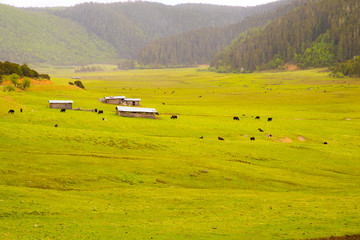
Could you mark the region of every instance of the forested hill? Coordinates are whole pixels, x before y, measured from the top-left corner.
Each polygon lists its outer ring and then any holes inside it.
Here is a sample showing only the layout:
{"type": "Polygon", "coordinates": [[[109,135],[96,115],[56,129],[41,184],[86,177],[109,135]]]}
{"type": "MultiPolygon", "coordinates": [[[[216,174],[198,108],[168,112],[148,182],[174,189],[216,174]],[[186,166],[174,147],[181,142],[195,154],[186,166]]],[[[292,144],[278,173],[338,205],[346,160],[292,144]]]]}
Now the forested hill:
{"type": "Polygon", "coordinates": [[[336,62],[352,58],[360,54],[360,0],[310,0],[304,6],[293,11],[266,26],[265,28],[252,30],[244,34],[240,37],[227,48],[216,56],[211,65],[221,71],[230,71],[243,69],[250,71],[257,69],[269,69],[278,67],[286,62],[291,62],[297,64],[301,67],[321,67],[330,65],[336,62]]]}
{"type": "Polygon", "coordinates": [[[20,63],[40,63],[63,64],[74,64],[72,63],[85,64],[92,61],[99,62],[114,62],[117,57],[114,53],[115,49],[109,44],[105,42],[94,34],[89,33],[79,24],[75,22],[44,13],[36,13],[0,4],[0,61],[8,61],[20,63]]]}
{"type": "Polygon", "coordinates": [[[139,55],[139,63],[146,65],[184,65],[205,64],[209,64],[217,52],[230,44],[240,33],[252,28],[265,26],[269,21],[277,19],[297,7],[301,6],[306,0],[297,0],[295,1],[280,1],[261,6],[261,8],[268,11],[262,14],[257,14],[246,18],[241,22],[229,25],[225,27],[214,27],[204,28],[187,32],[177,35],[159,39],[154,41],[142,49],[139,55]]]}
{"type": "Polygon", "coordinates": [[[173,6],[168,6],[163,4],[139,1],[140,2],[122,2],[109,4],[87,3],[68,8],[49,10],[49,13],[78,22],[90,32],[95,34],[104,40],[112,44],[120,58],[136,59],[141,48],[152,41],[159,38],[169,36],[196,29],[213,26],[214,27],[225,26],[237,22],[250,15],[262,13],[272,7],[271,5],[264,7],[237,7],[221,6],[202,4],[185,4],[173,6]]]}

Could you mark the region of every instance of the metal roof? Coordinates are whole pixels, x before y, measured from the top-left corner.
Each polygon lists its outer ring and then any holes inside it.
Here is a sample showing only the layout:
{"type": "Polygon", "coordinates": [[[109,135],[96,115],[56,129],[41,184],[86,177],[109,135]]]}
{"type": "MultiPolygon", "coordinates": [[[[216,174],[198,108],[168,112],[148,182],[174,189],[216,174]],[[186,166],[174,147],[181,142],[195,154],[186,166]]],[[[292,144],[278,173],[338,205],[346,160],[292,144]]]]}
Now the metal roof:
{"type": "Polygon", "coordinates": [[[126,98],[123,100],[128,101],[141,101],[141,99],[135,98],[126,98]]]}
{"type": "Polygon", "coordinates": [[[112,96],[108,97],[105,97],[105,99],[124,99],[127,97],[123,96],[112,96]]]}
{"type": "Polygon", "coordinates": [[[155,109],[151,108],[143,108],[133,107],[129,107],[117,106],[117,110],[123,112],[142,112],[153,113],[157,113],[157,111],[155,109]]]}
{"type": "Polygon", "coordinates": [[[50,100],[47,102],[52,103],[60,103],[58,104],[65,103],[73,103],[73,101],[71,100],[50,100]]]}

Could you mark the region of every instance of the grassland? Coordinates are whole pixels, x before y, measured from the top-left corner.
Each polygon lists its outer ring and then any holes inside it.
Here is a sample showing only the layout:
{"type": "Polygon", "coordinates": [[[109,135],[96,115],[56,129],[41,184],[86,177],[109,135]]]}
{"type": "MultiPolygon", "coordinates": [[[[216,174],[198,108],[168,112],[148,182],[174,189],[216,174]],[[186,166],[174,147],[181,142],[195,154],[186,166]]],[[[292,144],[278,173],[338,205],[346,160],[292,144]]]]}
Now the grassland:
{"type": "Polygon", "coordinates": [[[51,73],[53,84],[32,86],[28,91],[0,93],[0,239],[301,239],[360,233],[360,80],[355,78],[335,79],[328,77],[328,73],[318,70],[249,74],[243,75],[202,72],[192,69],[113,71],[110,66],[104,73],[78,73],[87,90],[83,90],[68,84],[74,74],[72,69],[37,69],[41,72],[51,73]],[[115,113],[115,106],[99,103],[98,98],[113,95],[142,98],[142,106],[156,108],[161,115],[156,120],[118,117],[115,113]],[[103,116],[92,112],[70,111],[63,113],[47,107],[49,99],[73,99],[75,107],[104,109],[103,116]],[[177,120],[169,119],[172,114],[179,115],[177,120]],[[10,108],[15,109],[15,114],[6,113],[10,108]],[[273,122],[266,122],[267,117],[273,117],[273,122]],[[239,121],[232,120],[232,116],[239,116],[239,121]],[[255,120],[253,116],[260,116],[260,120],[255,120]],[[224,141],[216,140],[219,135],[224,141]]]}

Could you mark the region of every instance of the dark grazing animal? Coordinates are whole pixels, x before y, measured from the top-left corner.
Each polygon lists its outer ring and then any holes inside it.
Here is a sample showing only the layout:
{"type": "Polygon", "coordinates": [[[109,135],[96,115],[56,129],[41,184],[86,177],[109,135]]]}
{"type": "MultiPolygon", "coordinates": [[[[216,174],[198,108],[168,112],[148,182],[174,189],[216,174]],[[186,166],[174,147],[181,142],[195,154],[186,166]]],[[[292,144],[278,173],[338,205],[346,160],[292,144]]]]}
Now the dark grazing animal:
{"type": "Polygon", "coordinates": [[[178,116],[175,115],[171,116],[171,119],[177,119],[177,117],[178,116]]]}
{"type": "Polygon", "coordinates": [[[268,121],[272,121],[272,118],[268,118],[267,122],[268,121]]]}
{"type": "Polygon", "coordinates": [[[23,112],[23,109],[21,107],[20,112],[23,112]]]}
{"type": "Polygon", "coordinates": [[[162,103],[162,105],[165,105],[165,103],[162,103]]]}
{"type": "Polygon", "coordinates": [[[58,124],[55,124],[56,129],[58,126],[58,124]]]}
{"type": "Polygon", "coordinates": [[[8,113],[12,113],[12,115],[15,111],[12,109],[11,108],[8,112],[8,113]]]}
{"type": "Polygon", "coordinates": [[[95,107],[94,112],[98,112],[98,111],[95,107]]]}
{"type": "Polygon", "coordinates": [[[224,138],[220,137],[218,137],[218,140],[222,140],[223,142],[224,138]]]}
{"type": "Polygon", "coordinates": [[[67,110],[65,109],[61,109],[60,112],[65,112],[67,110]]]}
{"type": "Polygon", "coordinates": [[[239,117],[235,116],[234,115],[233,120],[239,120],[239,117]]]}
{"type": "Polygon", "coordinates": [[[257,129],[261,132],[265,132],[260,128],[257,129]]]}
{"type": "Polygon", "coordinates": [[[99,110],[98,113],[99,114],[103,114],[103,110],[99,110]]]}
{"type": "Polygon", "coordinates": [[[202,136],[198,139],[203,139],[203,136],[202,136]]]}
{"type": "Polygon", "coordinates": [[[251,137],[250,140],[253,141],[255,140],[255,137],[251,137]]]}
{"type": "Polygon", "coordinates": [[[260,119],[260,116],[256,116],[255,119],[260,119]]]}
{"type": "Polygon", "coordinates": [[[323,144],[327,145],[329,143],[325,142],[323,144]]]}

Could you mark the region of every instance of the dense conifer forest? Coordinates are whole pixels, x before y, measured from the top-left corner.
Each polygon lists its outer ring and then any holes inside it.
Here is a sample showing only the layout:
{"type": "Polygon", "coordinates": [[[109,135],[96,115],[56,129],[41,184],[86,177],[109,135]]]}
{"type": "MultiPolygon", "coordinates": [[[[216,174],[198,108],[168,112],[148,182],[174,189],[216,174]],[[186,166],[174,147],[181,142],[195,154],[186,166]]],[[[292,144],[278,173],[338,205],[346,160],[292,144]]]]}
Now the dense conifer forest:
{"type": "Polygon", "coordinates": [[[219,71],[253,71],[259,69],[272,69],[277,68],[287,62],[291,62],[303,68],[312,67],[321,67],[330,66],[336,63],[352,58],[360,53],[360,0],[323,0],[313,1],[309,0],[303,7],[298,8],[282,17],[272,22],[263,28],[252,29],[240,35],[236,41],[219,53],[212,61],[212,66],[219,71]]]}

